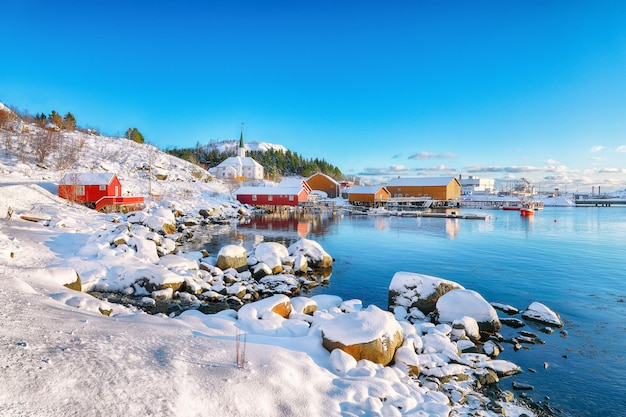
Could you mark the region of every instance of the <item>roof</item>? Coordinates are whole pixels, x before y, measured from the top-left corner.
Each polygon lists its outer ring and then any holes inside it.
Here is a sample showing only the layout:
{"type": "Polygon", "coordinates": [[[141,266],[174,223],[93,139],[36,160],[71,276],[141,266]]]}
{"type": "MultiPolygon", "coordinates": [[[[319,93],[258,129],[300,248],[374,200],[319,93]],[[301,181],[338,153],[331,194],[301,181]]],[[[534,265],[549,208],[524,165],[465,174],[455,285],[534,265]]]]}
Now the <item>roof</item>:
{"type": "Polygon", "coordinates": [[[263,187],[245,186],[239,188],[235,193],[235,195],[296,195],[300,193],[305,188],[301,187],[283,187],[279,186],[271,187],[263,187]]]}
{"type": "Polygon", "coordinates": [[[247,186],[240,187],[235,193],[235,195],[297,195],[303,190],[307,191],[308,194],[311,190],[307,183],[303,179],[288,178],[283,180],[276,186],[263,187],[247,186]]]}
{"type": "Polygon", "coordinates": [[[349,188],[346,188],[344,191],[349,194],[376,194],[379,190],[383,189],[388,192],[388,191],[385,186],[379,185],[375,186],[357,186],[349,188]]]}
{"type": "Polygon", "coordinates": [[[446,186],[452,181],[456,179],[455,177],[447,176],[443,177],[425,177],[403,178],[394,178],[388,181],[387,187],[388,186],[446,186]]]}
{"type": "Polygon", "coordinates": [[[261,165],[251,157],[244,157],[232,156],[234,157],[229,157],[215,167],[226,167],[231,166],[238,167],[236,166],[247,167],[251,166],[256,167],[261,167],[261,165]]]}
{"type": "Polygon", "coordinates": [[[307,180],[307,181],[314,177],[319,176],[324,178],[328,180],[334,184],[339,185],[339,183],[329,176],[320,172],[319,172],[310,176],[307,180]]]}
{"type": "Polygon", "coordinates": [[[110,173],[68,173],[63,176],[59,183],[61,185],[106,185],[110,184],[116,174],[110,173]]]}

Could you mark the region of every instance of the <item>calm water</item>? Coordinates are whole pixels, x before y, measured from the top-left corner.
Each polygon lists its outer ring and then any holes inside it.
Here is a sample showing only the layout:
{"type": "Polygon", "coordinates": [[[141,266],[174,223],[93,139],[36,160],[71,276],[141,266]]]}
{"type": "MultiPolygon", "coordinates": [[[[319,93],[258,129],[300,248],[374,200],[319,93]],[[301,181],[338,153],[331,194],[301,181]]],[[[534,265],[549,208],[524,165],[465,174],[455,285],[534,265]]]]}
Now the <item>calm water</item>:
{"type": "MultiPolygon", "coordinates": [[[[345,299],[358,298],[366,305],[374,304],[386,310],[388,286],[395,271],[409,271],[432,275],[455,281],[482,294],[488,301],[505,303],[524,310],[533,301],[542,302],[560,314],[565,324],[566,336],[558,332],[547,336],[529,325],[524,329],[537,332],[547,343],[516,352],[507,344],[501,357],[519,364],[526,372],[499,382],[500,389],[511,389],[512,380],[531,384],[536,388],[528,393],[536,402],[549,395],[551,405],[562,409],[567,416],[622,416],[626,407],[626,294],[626,207],[591,207],[587,208],[547,208],[528,219],[512,211],[455,210],[464,213],[490,214],[494,217],[488,221],[453,219],[381,217],[375,216],[320,216],[308,218],[259,219],[232,227],[214,227],[190,249],[205,248],[215,254],[225,244],[240,243],[250,250],[262,241],[278,241],[288,245],[304,236],[320,243],[335,259],[332,276],[328,286],[315,288],[312,292],[337,294],[345,299]]],[[[505,332],[513,335],[515,331],[504,328],[505,332]]]]}

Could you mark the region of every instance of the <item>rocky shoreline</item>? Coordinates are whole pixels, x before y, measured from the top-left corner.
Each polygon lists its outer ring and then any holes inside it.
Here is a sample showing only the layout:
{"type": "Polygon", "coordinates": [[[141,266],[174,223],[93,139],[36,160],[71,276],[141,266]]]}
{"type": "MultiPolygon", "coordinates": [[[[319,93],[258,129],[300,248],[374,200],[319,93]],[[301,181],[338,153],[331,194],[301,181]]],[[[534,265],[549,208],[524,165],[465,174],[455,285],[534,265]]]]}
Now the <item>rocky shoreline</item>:
{"type": "MultiPolygon", "coordinates": [[[[130,213],[126,222],[119,221],[94,239],[94,244],[100,244],[98,253],[117,256],[129,253],[149,261],[135,271],[118,272],[117,280],[109,276],[95,280],[87,278],[88,292],[103,301],[129,306],[153,314],[163,314],[173,318],[193,309],[205,314],[225,313],[244,314],[241,308],[281,296],[314,304],[306,297],[299,296],[308,288],[322,284],[331,277],[333,259],[315,242],[303,239],[288,247],[275,243],[260,243],[250,255],[240,245],[225,245],[215,257],[205,252],[183,253],[176,250],[179,241],[193,237],[189,227],[203,222],[226,221],[222,214],[215,220],[207,213],[192,217],[166,209],[158,209],[148,215],[144,212],[130,213]]],[[[524,319],[545,323],[542,332],[551,334],[551,326],[561,327],[560,318],[545,306],[535,303],[522,312],[514,307],[485,301],[480,295],[451,281],[419,274],[398,272],[389,286],[389,310],[400,325],[402,335],[395,343],[392,356],[382,362],[377,359],[354,354],[354,346],[337,340],[322,343],[331,353],[338,348],[354,356],[357,361],[363,358],[405,369],[423,387],[448,393],[452,406],[464,406],[470,392],[480,396],[480,407],[497,414],[503,414],[507,403],[518,404],[538,416],[555,416],[560,412],[551,407],[548,400],[534,402],[525,392],[533,387],[512,383],[512,390],[498,388],[500,379],[523,371],[512,363],[496,359],[509,343],[515,351],[543,341],[536,334],[522,330],[509,338],[502,335],[502,326],[513,329],[525,326],[524,319]],[[495,312],[496,308],[509,316],[521,314],[521,318],[508,317],[501,320],[495,312]]],[[[332,308],[339,308],[333,315],[347,315],[352,321],[359,314],[371,314],[361,307],[347,306],[343,302],[332,308]]],[[[300,312],[292,318],[312,324],[317,313],[313,309],[306,313],[300,312]]],[[[386,336],[379,342],[369,342],[389,348],[390,338],[386,336]]]]}

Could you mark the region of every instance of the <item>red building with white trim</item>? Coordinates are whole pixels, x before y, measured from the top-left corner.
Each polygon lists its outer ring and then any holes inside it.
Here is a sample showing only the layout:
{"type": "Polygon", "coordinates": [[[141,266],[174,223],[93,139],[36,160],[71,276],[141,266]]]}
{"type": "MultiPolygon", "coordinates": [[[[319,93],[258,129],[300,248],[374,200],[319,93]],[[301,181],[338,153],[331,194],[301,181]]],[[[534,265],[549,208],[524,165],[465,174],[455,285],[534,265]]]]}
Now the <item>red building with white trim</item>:
{"type": "Polygon", "coordinates": [[[86,205],[86,206],[97,210],[110,209],[116,211],[119,209],[125,210],[138,209],[144,202],[144,197],[122,197],[122,187],[120,182],[116,175],[111,173],[69,173],[64,176],[59,183],[58,190],[59,196],[68,200],[86,205]]]}
{"type": "Polygon", "coordinates": [[[260,206],[266,205],[277,206],[296,206],[304,202],[308,201],[308,197],[311,189],[307,182],[301,179],[285,179],[276,186],[270,187],[260,187],[248,186],[240,187],[235,193],[237,200],[245,204],[260,206]]]}

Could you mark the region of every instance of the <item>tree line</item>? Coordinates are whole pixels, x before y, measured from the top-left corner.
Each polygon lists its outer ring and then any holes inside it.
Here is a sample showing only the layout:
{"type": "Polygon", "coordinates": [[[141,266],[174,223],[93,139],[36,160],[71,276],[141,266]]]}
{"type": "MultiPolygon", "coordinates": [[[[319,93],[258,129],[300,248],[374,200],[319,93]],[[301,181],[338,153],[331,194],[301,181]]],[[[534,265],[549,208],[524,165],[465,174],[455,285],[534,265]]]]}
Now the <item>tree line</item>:
{"type": "MultiPolygon", "coordinates": [[[[32,123],[43,129],[71,132],[77,130],[86,133],[100,135],[97,130],[89,128],[81,128],[77,123],[76,117],[69,111],[63,116],[54,109],[47,115],[43,112],[33,115],[26,111],[22,111],[14,107],[11,107],[0,110],[0,130],[6,127],[10,127],[13,121],[17,120],[21,120],[24,124],[28,124],[32,123]]],[[[145,143],[145,138],[137,128],[128,128],[125,134],[125,138],[140,143],[145,143]]]]}
{"type": "MultiPolygon", "coordinates": [[[[289,150],[285,151],[270,149],[265,151],[260,150],[256,151],[247,150],[246,155],[251,157],[264,167],[267,179],[278,179],[284,176],[299,176],[308,177],[316,173],[320,172],[338,180],[344,177],[339,168],[322,159],[317,158],[309,159],[303,157],[297,153],[289,150]]],[[[232,151],[221,152],[213,146],[208,145],[202,146],[198,144],[193,148],[174,148],[166,149],[167,153],[201,166],[207,169],[218,165],[229,157],[236,156],[236,152],[232,151]]]]}

